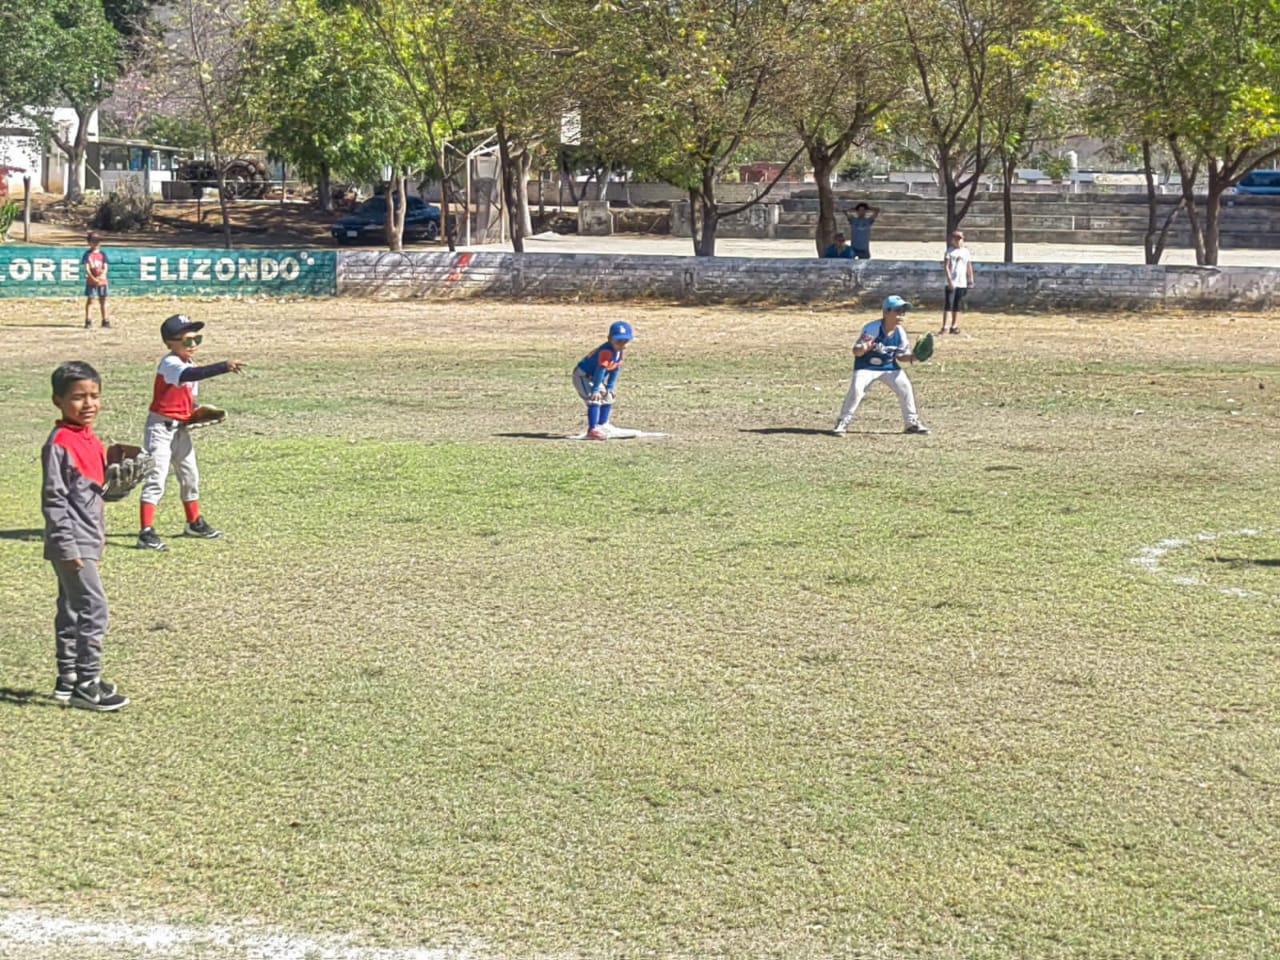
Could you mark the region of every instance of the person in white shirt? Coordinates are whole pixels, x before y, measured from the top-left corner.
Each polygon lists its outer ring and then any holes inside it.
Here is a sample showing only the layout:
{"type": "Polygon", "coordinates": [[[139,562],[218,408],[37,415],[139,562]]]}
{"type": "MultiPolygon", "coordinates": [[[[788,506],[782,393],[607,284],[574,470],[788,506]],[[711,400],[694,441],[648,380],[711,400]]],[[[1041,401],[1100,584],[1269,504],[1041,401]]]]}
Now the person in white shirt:
{"type": "Polygon", "coordinates": [[[950,316],[950,333],[958,334],[958,316],[963,310],[963,302],[968,290],[974,286],[974,273],[970,250],[964,244],[964,234],[959,230],[955,230],[952,234],[942,262],[946,279],[946,285],[942,327],[940,333],[945,334],[948,329],[948,312],[950,316]]]}

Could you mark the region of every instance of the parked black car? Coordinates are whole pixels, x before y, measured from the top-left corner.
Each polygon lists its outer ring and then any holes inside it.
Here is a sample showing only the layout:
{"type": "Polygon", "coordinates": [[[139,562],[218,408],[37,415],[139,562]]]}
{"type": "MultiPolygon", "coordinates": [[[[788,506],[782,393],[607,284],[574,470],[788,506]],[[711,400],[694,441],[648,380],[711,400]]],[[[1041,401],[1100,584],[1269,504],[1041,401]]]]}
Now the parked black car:
{"type": "MultiPolygon", "coordinates": [[[[388,206],[385,196],[381,195],[368,199],[353,211],[343,216],[331,226],[331,233],[338,244],[381,242],[385,235],[388,206]]],[[[408,196],[403,240],[435,240],[440,235],[441,211],[416,196],[408,196]]]]}

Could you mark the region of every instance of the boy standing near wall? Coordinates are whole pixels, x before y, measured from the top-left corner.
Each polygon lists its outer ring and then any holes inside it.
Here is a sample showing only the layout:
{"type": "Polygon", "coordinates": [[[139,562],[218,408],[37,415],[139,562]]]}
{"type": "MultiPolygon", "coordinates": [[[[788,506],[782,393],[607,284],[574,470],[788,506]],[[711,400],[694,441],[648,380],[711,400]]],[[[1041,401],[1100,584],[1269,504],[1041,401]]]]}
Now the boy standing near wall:
{"type": "Polygon", "coordinates": [[[108,278],[109,261],[105,252],[100,249],[100,236],[95,232],[90,232],[87,236],[88,249],[81,258],[85,276],[85,329],[92,328],[91,309],[94,299],[98,300],[101,319],[101,327],[106,330],[111,326],[107,314],[108,278]]]}

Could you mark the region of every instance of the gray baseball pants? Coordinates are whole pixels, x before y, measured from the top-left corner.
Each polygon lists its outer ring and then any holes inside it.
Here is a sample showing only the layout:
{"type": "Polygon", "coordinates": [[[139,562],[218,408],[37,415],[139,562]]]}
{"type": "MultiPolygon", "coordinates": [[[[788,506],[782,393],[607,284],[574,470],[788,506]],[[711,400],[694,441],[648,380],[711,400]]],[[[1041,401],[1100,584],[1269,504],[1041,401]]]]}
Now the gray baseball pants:
{"type": "Polygon", "coordinates": [[[98,571],[98,560],[83,559],[80,569],[71,569],[68,564],[55,562],[54,566],[59,582],[59,590],[55,623],[57,668],[61,676],[76,675],[80,681],[99,677],[101,672],[102,648],[109,621],[107,600],[98,571]]]}
{"type": "Polygon", "coordinates": [[[158,504],[163,495],[171,464],[179,482],[181,501],[188,502],[199,499],[199,475],[194,447],[189,429],[181,423],[150,413],[146,421],[143,446],[154,458],[154,465],[142,484],[140,499],[148,504],[158,504]]]}

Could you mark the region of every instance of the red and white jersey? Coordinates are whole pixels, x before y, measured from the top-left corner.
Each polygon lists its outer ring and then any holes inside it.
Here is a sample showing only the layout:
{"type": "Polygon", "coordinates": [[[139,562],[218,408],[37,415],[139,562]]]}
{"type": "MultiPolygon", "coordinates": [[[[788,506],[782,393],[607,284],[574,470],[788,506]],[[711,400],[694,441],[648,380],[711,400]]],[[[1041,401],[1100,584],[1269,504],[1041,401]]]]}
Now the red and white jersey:
{"type": "Polygon", "coordinates": [[[183,371],[196,365],[185,360],[170,352],[159,363],[154,381],[153,396],[150,411],[165,418],[184,422],[189,420],[197,403],[198,381],[194,380],[183,383],[181,379],[183,371]]]}

